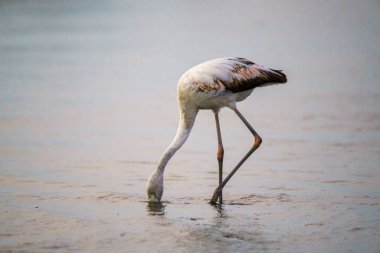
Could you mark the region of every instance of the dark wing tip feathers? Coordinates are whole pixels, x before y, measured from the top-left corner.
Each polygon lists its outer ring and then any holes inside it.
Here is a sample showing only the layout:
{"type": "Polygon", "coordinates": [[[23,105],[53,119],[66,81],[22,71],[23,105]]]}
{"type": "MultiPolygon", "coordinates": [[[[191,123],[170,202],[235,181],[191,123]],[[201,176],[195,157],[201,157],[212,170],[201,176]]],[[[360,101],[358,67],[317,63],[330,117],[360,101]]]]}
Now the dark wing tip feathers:
{"type": "MultiPolygon", "coordinates": [[[[257,88],[255,87],[266,86],[266,84],[283,83],[287,83],[287,78],[285,74],[280,70],[269,69],[270,71],[257,70],[262,73],[260,76],[250,79],[238,79],[240,80],[235,79],[231,82],[226,82],[219,79],[214,79],[215,87],[211,87],[197,83],[197,91],[199,92],[210,91],[218,87],[224,86],[226,90],[231,91],[235,93],[257,88]]],[[[244,64],[244,66],[238,64],[235,69],[235,72],[237,72],[242,68],[246,68],[245,65],[253,65],[256,64],[244,58],[236,57],[238,58],[230,59],[228,60],[234,60],[244,64]]]]}
{"type": "Polygon", "coordinates": [[[248,60],[245,58],[240,57],[236,57],[235,60],[239,61],[241,63],[248,65],[253,65],[256,63],[252,63],[254,62],[248,60]]]}
{"type": "MultiPolygon", "coordinates": [[[[273,82],[285,83],[287,82],[287,78],[285,74],[281,70],[269,69],[279,75],[273,75],[269,74],[270,77],[274,78],[273,82]]],[[[235,59],[241,63],[248,65],[248,66],[256,64],[251,61],[247,60],[246,58],[240,57],[236,57],[235,59]]]]}
{"type": "Polygon", "coordinates": [[[275,72],[276,73],[280,75],[279,82],[282,83],[286,83],[287,81],[287,76],[281,71],[283,70],[278,70],[270,69],[270,70],[275,72]]]}
{"type": "Polygon", "coordinates": [[[257,71],[261,73],[260,74],[254,78],[242,79],[235,79],[231,82],[227,83],[224,82],[223,85],[225,86],[226,90],[229,90],[235,93],[244,91],[256,88],[257,87],[261,87],[272,84],[279,83],[286,83],[287,79],[286,75],[279,70],[275,70],[271,69],[268,71],[257,69],[257,71]]]}

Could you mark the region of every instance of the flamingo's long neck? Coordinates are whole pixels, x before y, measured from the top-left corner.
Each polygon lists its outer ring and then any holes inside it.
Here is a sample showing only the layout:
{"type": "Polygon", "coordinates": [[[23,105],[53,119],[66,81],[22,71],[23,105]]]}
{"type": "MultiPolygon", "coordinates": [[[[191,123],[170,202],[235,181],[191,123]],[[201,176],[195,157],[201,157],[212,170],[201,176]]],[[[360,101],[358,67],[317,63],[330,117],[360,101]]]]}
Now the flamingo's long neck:
{"type": "Polygon", "coordinates": [[[185,108],[183,105],[180,105],[180,120],[176,136],[164,153],[164,154],[156,169],[150,177],[149,177],[147,185],[147,192],[149,201],[161,201],[164,186],[163,183],[163,176],[166,165],[178,149],[184,144],[188,137],[193,126],[195,119],[198,110],[194,108],[192,109],[185,108]]]}
{"type": "Polygon", "coordinates": [[[186,141],[188,137],[189,136],[194,123],[197,112],[196,110],[185,110],[181,109],[180,112],[180,120],[176,135],[172,142],[169,146],[165,151],[162,158],[159,163],[156,172],[162,175],[164,172],[166,166],[169,161],[176,152],[176,151],[182,147],[182,146],[186,141]]]}

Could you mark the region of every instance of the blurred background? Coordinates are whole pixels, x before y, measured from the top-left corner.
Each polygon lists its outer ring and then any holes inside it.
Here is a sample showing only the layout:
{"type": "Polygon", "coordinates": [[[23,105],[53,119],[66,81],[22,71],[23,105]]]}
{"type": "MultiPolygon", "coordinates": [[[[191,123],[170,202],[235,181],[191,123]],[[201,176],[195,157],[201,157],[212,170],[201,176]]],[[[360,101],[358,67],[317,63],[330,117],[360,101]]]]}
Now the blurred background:
{"type": "MultiPolygon", "coordinates": [[[[208,59],[231,56],[244,57],[261,65],[284,71],[288,77],[288,84],[258,89],[238,107],[265,141],[262,148],[226,190],[238,196],[244,193],[309,195],[316,196],[366,196],[377,204],[379,194],[380,164],[380,1],[90,1],[79,1],[0,1],[0,175],[3,181],[2,200],[10,202],[22,193],[30,191],[39,196],[53,194],[74,196],[112,190],[129,194],[140,200],[145,199],[145,181],[175,134],[179,117],[176,96],[176,88],[179,77],[189,68],[208,59]],[[44,184],[50,181],[64,182],[68,186],[64,189],[44,184]],[[20,178],[27,178],[36,184],[31,186],[19,182],[20,178]],[[89,184],[96,188],[80,188],[89,184]],[[272,190],[280,185],[286,188],[272,190]]],[[[168,185],[164,198],[173,200],[191,195],[198,196],[203,201],[210,196],[217,181],[216,145],[217,141],[213,116],[209,111],[202,111],[198,116],[194,129],[188,141],[172,160],[167,171],[168,185]]],[[[220,115],[225,147],[225,163],[227,172],[250,146],[251,136],[236,116],[226,108],[220,115]]],[[[359,212],[378,229],[380,223],[378,204],[371,209],[365,206],[359,212]]],[[[379,245],[370,237],[367,245],[379,245]]],[[[370,228],[364,233],[375,234],[370,228]]],[[[358,204],[353,200],[348,206],[358,204]]],[[[344,242],[345,232],[340,237],[344,242]]]]}
{"type": "MultiPolygon", "coordinates": [[[[6,162],[12,164],[30,159],[63,160],[79,159],[130,160],[157,160],[160,156],[152,146],[169,144],[177,126],[176,84],[180,76],[189,68],[208,59],[231,56],[245,57],[262,65],[284,70],[290,82],[285,86],[260,89],[241,105],[242,111],[256,116],[253,123],[260,133],[267,130],[259,125],[266,123],[276,126],[276,134],[289,134],[288,130],[297,131],[302,129],[319,127],[328,132],[334,130],[339,134],[346,131],[363,132],[379,130],[378,95],[380,91],[380,52],[379,1],[333,1],[208,1],[202,2],[184,1],[178,2],[160,1],[1,1],[0,6],[0,92],[0,137],[2,163],[6,162]],[[285,133],[281,133],[284,125],[289,127],[285,133]],[[371,129],[360,129],[365,126],[371,129]]],[[[212,116],[207,114],[206,123],[199,123],[199,128],[215,128],[212,116]]]]}

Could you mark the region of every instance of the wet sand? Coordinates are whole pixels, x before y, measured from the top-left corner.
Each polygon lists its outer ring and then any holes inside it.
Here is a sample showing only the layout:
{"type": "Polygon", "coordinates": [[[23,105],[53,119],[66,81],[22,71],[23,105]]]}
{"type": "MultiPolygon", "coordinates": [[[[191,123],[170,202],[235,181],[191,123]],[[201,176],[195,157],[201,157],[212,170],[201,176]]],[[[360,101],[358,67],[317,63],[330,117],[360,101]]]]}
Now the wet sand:
{"type": "MultiPolygon", "coordinates": [[[[0,252],[351,252],[380,252],[380,85],[378,48],[379,32],[378,1],[362,3],[343,1],[323,3],[288,1],[283,3],[259,2],[219,3],[207,3],[201,8],[195,3],[159,5],[155,3],[75,2],[51,3],[4,1],[0,8],[0,54],[0,252]],[[188,141],[170,162],[165,173],[165,189],[162,204],[150,204],[146,201],[145,186],[147,179],[176,132],[178,113],[176,101],[176,81],[188,67],[207,59],[230,55],[242,56],[274,68],[283,68],[289,79],[288,84],[258,89],[238,107],[263,138],[263,144],[236,174],[224,189],[224,205],[212,206],[208,202],[217,184],[216,136],[213,115],[207,111],[201,111],[188,141]]],[[[251,135],[233,112],[226,109],[220,115],[225,152],[225,176],[251,145],[251,135]]]]}

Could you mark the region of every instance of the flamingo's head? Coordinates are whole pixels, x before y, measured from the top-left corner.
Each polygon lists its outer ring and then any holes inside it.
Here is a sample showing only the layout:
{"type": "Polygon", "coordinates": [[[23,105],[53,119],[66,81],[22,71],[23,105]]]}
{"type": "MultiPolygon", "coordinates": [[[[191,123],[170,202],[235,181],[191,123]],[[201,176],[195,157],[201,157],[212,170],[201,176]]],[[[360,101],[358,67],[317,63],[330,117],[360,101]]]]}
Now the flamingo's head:
{"type": "Polygon", "coordinates": [[[151,202],[160,202],[163,194],[163,175],[159,173],[155,172],[149,177],[147,184],[147,189],[148,201],[151,202]]]}

